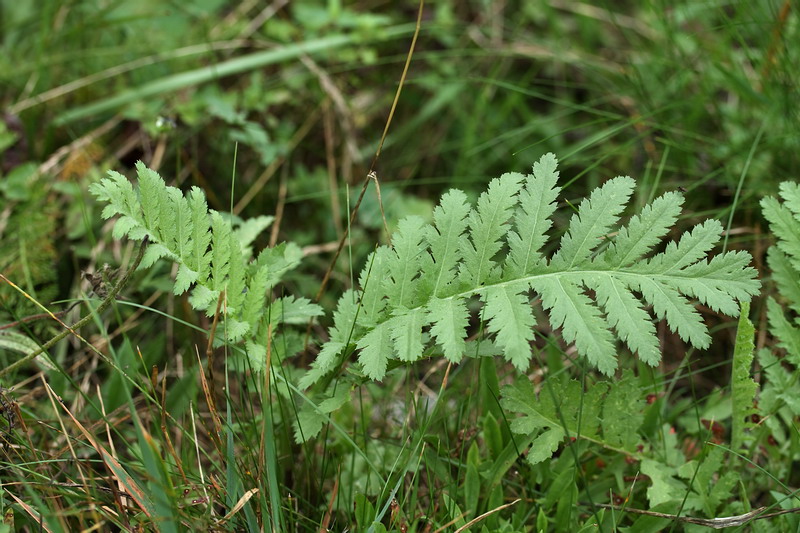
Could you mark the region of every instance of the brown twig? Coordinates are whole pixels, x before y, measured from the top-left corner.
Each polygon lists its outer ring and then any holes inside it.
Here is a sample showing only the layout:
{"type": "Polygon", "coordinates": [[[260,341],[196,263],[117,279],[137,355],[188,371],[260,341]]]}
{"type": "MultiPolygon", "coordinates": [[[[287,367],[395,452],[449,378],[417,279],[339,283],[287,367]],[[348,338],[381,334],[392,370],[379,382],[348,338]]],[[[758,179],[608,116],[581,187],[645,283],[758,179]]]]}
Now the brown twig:
{"type": "MultiPolygon", "coordinates": [[[[772,512],[773,513],[763,513],[768,507],[760,507],[749,512],[741,515],[708,519],[686,516],[682,516],[656,512],[633,508],[623,507],[607,504],[593,504],[597,507],[630,513],[672,520],[699,525],[716,529],[741,526],[753,520],[758,520],[776,517],[785,514],[796,513],[800,513],[800,507],[772,512]]],[[[580,504],[590,506],[586,502],[580,504]]]]}
{"type": "Polygon", "coordinates": [[[287,183],[287,171],[288,167],[284,166],[281,176],[278,193],[278,201],[276,206],[275,215],[270,234],[269,245],[272,248],[276,246],[283,217],[288,190],[287,183]]]}
{"type": "Polygon", "coordinates": [[[318,303],[321,298],[349,235],[349,228],[353,225],[369,183],[374,179],[377,185],[376,173],[374,169],[380,154],[402,91],[421,26],[424,4],[424,0],[420,0],[416,26],[398,87],[379,143],[368,172],[363,183],[361,191],[350,215],[350,220],[339,242],[338,247],[324,276],[315,299],[318,303]]]}

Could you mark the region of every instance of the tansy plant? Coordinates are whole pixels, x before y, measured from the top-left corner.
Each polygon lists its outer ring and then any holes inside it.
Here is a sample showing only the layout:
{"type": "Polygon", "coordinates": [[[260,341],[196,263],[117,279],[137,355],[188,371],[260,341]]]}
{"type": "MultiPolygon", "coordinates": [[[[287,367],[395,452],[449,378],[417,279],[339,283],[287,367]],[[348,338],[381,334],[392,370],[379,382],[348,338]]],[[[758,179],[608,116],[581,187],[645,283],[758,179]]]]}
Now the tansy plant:
{"type": "Polygon", "coordinates": [[[177,188],[167,186],[159,175],[139,162],[137,166],[138,187],[134,187],[122,174],[114,172],[89,189],[99,200],[107,203],[101,215],[106,219],[119,215],[112,234],[116,238],[128,237],[135,240],[150,239],[139,268],[149,267],[162,257],[179,264],[173,291],[177,296],[191,289],[190,304],[211,316],[218,312],[223,313],[226,321],[222,333],[226,341],[236,342],[246,338],[249,353],[263,355],[268,333],[267,323],[305,323],[308,319],[322,314],[320,308],[303,298],[281,297],[265,305],[266,294],[280,279],[285,272],[299,264],[302,254],[298,246],[290,243],[263,250],[256,258],[251,260],[251,245],[257,235],[271,223],[272,217],[258,217],[232,225],[231,218],[208,208],[204,193],[194,186],[186,196],[177,188]]]}
{"type": "Polygon", "coordinates": [[[415,216],[402,219],[391,245],[378,248],[368,260],[359,278],[360,288],[349,290],[340,298],[328,339],[300,385],[308,387],[333,371],[355,350],[363,373],[372,380],[382,380],[392,359],[408,363],[437,352],[456,364],[467,354],[468,324],[480,301],[480,317],[506,359],[522,372],[530,365],[536,322],[534,307],[540,301],[553,328],[561,328],[562,337],[603,374],[612,375],[617,367],[617,340],[624,342],[645,364],[656,365],[662,357],[653,319],[662,320],[685,341],[697,348],[707,348],[711,339],[694,303],[698,301],[717,312],[737,317],[740,302],[747,302],[760,289],[748,252],[737,251],[706,257],[719,240],[723,229],[717,220],[707,220],[668,244],[659,253],[654,251],[680,215],[683,198],[679,192],[665,192],[620,227],[620,218],[636,185],[629,176],[611,179],[580,203],[554,253],[548,256],[541,251],[548,240],[559,192],[556,156],[547,153],[534,165],[532,174],[508,173],[492,181],[473,207],[463,192],[454,189],[443,195],[430,224],[415,216]]]}

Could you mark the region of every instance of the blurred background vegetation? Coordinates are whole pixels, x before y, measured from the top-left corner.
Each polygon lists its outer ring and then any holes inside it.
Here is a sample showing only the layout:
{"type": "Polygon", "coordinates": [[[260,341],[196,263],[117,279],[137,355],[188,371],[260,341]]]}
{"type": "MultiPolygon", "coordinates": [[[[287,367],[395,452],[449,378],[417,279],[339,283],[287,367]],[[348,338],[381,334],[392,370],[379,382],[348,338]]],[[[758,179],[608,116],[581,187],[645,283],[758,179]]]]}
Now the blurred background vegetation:
{"type": "MultiPolygon", "coordinates": [[[[81,247],[98,238],[96,220],[86,202],[86,185],[111,168],[122,171],[139,158],[183,186],[204,187],[214,208],[248,216],[274,213],[279,202],[286,206],[279,236],[308,246],[335,242],[345,226],[348,188],[359,188],[374,155],[391,106],[414,29],[417,3],[314,1],[228,3],[219,0],[180,2],[2,2],[1,7],[0,102],[5,113],[0,143],[3,152],[3,271],[20,262],[25,242],[38,257],[24,277],[30,288],[68,267],[48,296],[67,297],[74,288],[70,278],[86,258],[81,247]],[[16,225],[12,212],[35,218],[16,225]]],[[[635,2],[607,5],[557,0],[549,2],[432,2],[424,7],[421,31],[407,79],[377,167],[387,219],[394,221],[402,214],[428,214],[441,191],[451,186],[476,191],[504,171],[525,171],[541,154],[552,150],[562,161],[562,174],[577,184],[576,198],[609,177],[628,174],[641,181],[640,204],[663,190],[685,187],[693,211],[723,216],[740,184],[743,204],[775,190],[776,181],[796,174],[800,156],[800,108],[796,105],[798,56],[788,44],[800,42],[796,14],[782,1],[711,3],[635,2]]],[[[382,228],[375,194],[369,194],[355,233],[382,228]]],[[[329,258],[316,256],[307,266],[323,266],[329,258]]]]}
{"type": "MultiPolygon", "coordinates": [[[[291,0],[229,2],[222,0],[163,1],[45,0],[38,2],[0,1],[0,272],[55,311],[89,290],[80,271],[99,271],[104,261],[117,266],[133,253],[126,243],[112,242],[87,189],[110,168],[128,174],[138,159],[184,190],[196,184],[208,194],[210,207],[244,217],[279,215],[275,226],[258,240],[256,249],[288,239],[302,246],[306,256],[299,270],[288,277],[286,292],[313,298],[371,165],[388,117],[415,30],[418,2],[291,0]]],[[[475,197],[491,179],[507,171],[526,172],[544,152],[558,154],[566,200],[579,199],[610,176],[629,175],[638,180],[637,208],[665,190],[685,190],[688,202],[682,230],[701,217],[719,217],[729,230],[728,246],[750,248],[759,268],[764,246],[757,200],[776,191],[779,181],[800,175],[800,107],[798,103],[800,15],[789,0],[709,2],[647,0],[639,2],[444,0],[426,3],[407,78],[375,169],[389,229],[405,214],[429,216],[441,192],[455,186],[475,197]]],[[[162,366],[179,352],[190,365],[201,336],[154,313],[128,310],[117,320],[132,362],[138,345],[148,364],[162,366]]],[[[386,239],[379,200],[371,187],[352,228],[350,245],[320,303],[328,310],[377,242],[386,239]]],[[[131,284],[127,297],[202,327],[209,325],[170,293],[169,269],[163,264],[131,284]]],[[[0,287],[0,324],[42,311],[5,284],[0,287]]],[[[305,509],[324,509],[325,501],[308,488],[322,480],[303,481],[305,509]]],[[[74,358],[80,347],[62,342],[54,356],[87,372],[74,358]]],[[[45,338],[58,329],[50,322],[31,322],[32,332],[45,338]]],[[[724,362],[731,330],[715,356],[724,362]]],[[[67,396],[71,384],[64,378],[54,387],[67,396]]],[[[698,378],[709,392],[716,386],[713,378],[698,378]]],[[[330,464],[320,471],[320,479],[330,475],[330,464]]]]}

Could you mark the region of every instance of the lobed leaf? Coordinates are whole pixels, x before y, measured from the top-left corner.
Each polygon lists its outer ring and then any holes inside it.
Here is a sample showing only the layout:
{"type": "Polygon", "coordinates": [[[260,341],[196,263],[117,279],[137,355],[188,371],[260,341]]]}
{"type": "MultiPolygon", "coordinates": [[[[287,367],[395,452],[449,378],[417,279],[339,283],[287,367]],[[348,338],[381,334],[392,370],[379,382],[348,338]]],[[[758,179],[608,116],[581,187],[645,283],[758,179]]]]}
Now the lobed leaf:
{"type": "Polygon", "coordinates": [[[677,220],[683,203],[683,198],[680,194],[673,192],[668,192],[643,208],[641,214],[633,216],[628,224],[620,229],[618,234],[606,252],[604,258],[606,263],[613,267],[619,268],[633,264],[660,242],[677,220]]]}
{"type": "Polygon", "coordinates": [[[211,217],[211,227],[212,231],[211,244],[211,274],[210,279],[212,288],[220,292],[226,288],[228,275],[230,268],[231,246],[231,226],[218,212],[213,211],[211,217]]]}
{"type": "Polygon", "coordinates": [[[469,319],[469,312],[465,303],[462,298],[452,298],[442,299],[432,298],[428,304],[428,309],[433,323],[430,330],[438,345],[442,348],[444,356],[450,361],[455,363],[460,362],[464,354],[466,347],[465,341],[469,319]]]}
{"type": "Polygon", "coordinates": [[[740,315],[733,356],[731,383],[732,411],[732,422],[731,447],[735,450],[741,449],[746,437],[745,430],[756,426],[750,421],[751,415],[755,413],[754,405],[758,386],[751,376],[751,371],[755,347],[754,343],[755,329],[748,317],[750,305],[743,302],[740,315]]]}
{"type": "Polygon", "coordinates": [[[208,250],[211,243],[210,222],[206,200],[204,195],[200,189],[196,187],[192,187],[188,197],[191,214],[192,236],[191,235],[192,247],[191,254],[187,259],[187,266],[192,270],[198,273],[197,283],[205,282],[208,279],[210,263],[210,254],[208,250]]]}
{"type": "Polygon", "coordinates": [[[454,280],[458,264],[461,259],[461,250],[468,245],[463,234],[467,226],[466,218],[470,211],[470,207],[466,200],[466,195],[458,190],[451,190],[443,195],[439,206],[435,208],[433,213],[434,225],[425,227],[425,239],[430,248],[430,254],[423,254],[420,265],[421,275],[420,283],[421,289],[431,294],[436,298],[449,295],[448,290],[454,280]]]}
{"type": "Polygon", "coordinates": [[[561,189],[555,186],[559,175],[556,169],[557,162],[554,154],[546,154],[533,167],[533,174],[527,178],[525,188],[519,193],[520,206],[514,218],[516,230],[509,231],[508,236],[509,250],[504,277],[508,279],[515,279],[530,273],[545,260],[539,252],[547,240],[547,232],[552,224],[550,217],[556,209],[556,198],[561,189]]]}
{"type": "Polygon", "coordinates": [[[533,328],[535,321],[527,295],[528,283],[517,283],[515,284],[505,284],[488,288],[484,298],[485,304],[484,317],[488,322],[489,331],[496,334],[497,343],[503,350],[505,358],[513,364],[519,371],[525,371],[529,365],[531,352],[530,342],[534,337],[533,328]]]}
{"type": "Polygon", "coordinates": [[[516,205],[519,183],[524,177],[519,173],[507,173],[500,178],[491,180],[487,191],[479,196],[477,209],[471,211],[467,218],[470,238],[465,241],[461,251],[463,259],[460,268],[463,284],[471,288],[480,287],[496,274],[496,264],[493,258],[503,246],[501,239],[506,231],[505,225],[512,213],[512,209],[516,205]]]}
{"type": "MultiPolygon", "coordinates": [[[[139,162],[136,166],[138,178],[138,190],[125,177],[115,172],[89,188],[100,201],[107,203],[103,211],[103,217],[120,215],[113,232],[115,238],[126,236],[137,241],[149,236],[151,240],[140,263],[140,268],[148,268],[164,257],[179,264],[173,291],[177,296],[194,287],[188,302],[196,309],[203,310],[210,316],[216,312],[220,295],[225,291],[224,312],[226,316],[224,335],[229,342],[237,342],[249,333],[255,334],[264,312],[264,302],[268,288],[275,284],[285,272],[299,263],[303,253],[296,245],[286,244],[262,252],[254,266],[249,264],[250,252],[249,247],[256,235],[272,221],[272,217],[261,217],[240,223],[237,232],[233,232],[230,222],[219,213],[209,211],[203,191],[194,186],[185,197],[178,188],[167,186],[159,175],[139,162]]],[[[303,299],[279,300],[270,310],[278,309],[283,322],[297,323],[322,314],[319,307],[303,299]]]]}
{"type": "Polygon", "coordinates": [[[388,277],[385,281],[385,288],[388,299],[388,304],[392,307],[410,307],[416,304],[416,289],[419,282],[418,276],[422,256],[424,252],[423,243],[424,234],[423,229],[424,222],[420,217],[412,216],[404,219],[399,223],[392,248],[388,253],[387,270],[388,277]]]}
{"type": "MultiPolygon", "coordinates": [[[[707,255],[718,242],[723,227],[715,220],[703,222],[665,246],[662,252],[652,254],[678,218],[683,200],[678,193],[664,193],[619,228],[619,219],[634,191],[635,183],[629,176],[610,179],[580,204],[550,261],[542,252],[555,209],[558,192],[555,155],[547,154],[538,161],[529,177],[511,172],[493,180],[472,208],[461,191],[447,192],[434,212],[434,223],[426,225],[418,218],[404,219],[391,247],[379,247],[370,257],[359,279],[362,291],[356,324],[350,324],[361,363],[370,379],[382,379],[390,358],[411,361],[421,358],[432,340],[450,362],[462,360],[475,296],[479,296],[486,328],[508,360],[521,370],[529,366],[536,323],[531,304],[538,296],[553,328],[560,328],[564,341],[575,344],[578,353],[604,374],[612,375],[617,369],[617,342],[622,341],[646,363],[653,366],[660,362],[660,345],[653,320],[662,320],[685,341],[700,349],[709,346],[708,331],[694,305],[698,301],[718,312],[737,316],[740,302],[747,302],[759,289],[756,271],[748,266],[750,255],[745,252],[728,252],[709,259],[707,255]]],[[[331,335],[332,346],[322,346],[327,358],[349,346],[331,335]]],[[[779,211],[791,214],[789,207],[771,207],[779,211]]],[[[333,331],[346,327],[334,322],[333,331]]]]}
{"type": "Polygon", "coordinates": [[[299,386],[303,388],[307,388],[332,370],[337,361],[339,353],[345,349],[353,335],[359,310],[356,292],[352,289],[347,291],[339,300],[337,308],[334,314],[334,326],[329,331],[329,340],[324,345],[312,364],[310,370],[300,379],[299,386]]]}
{"type": "Polygon", "coordinates": [[[605,239],[613,224],[617,222],[619,215],[624,209],[635,185],[635,181],[628,177],[617,177],[607,182],[601,187],[592,192],[589,198],[581,202],[578,211],[571,219],[568,232],[562,237],[560,248],[553,257],[551,261],[551,267],[568,270],[587,261],[592,251],[605,239]]]}
{"type": "MultiPolygon", "coordinates": [[[[144,224],[154,241],[165,243],[168,239],[165,238],[166,234],[162,236],[162,224],[161,220],[162,210],[162,204],[168,201],[167,195],[164,182],[156,172],[148,168],[139,160],[136,164],[137,173],[139,181],[140,199],[143,215],[144,224]]],[[[172,227],[166,224],[164,227],[169,231],[172,227]]]]}
{"type": "MultiPolygon", "coordinates": [[[[567,276],[553,276],[536,279],[532,282],[532,288],[541,294],[543,308],[549,311],[551,325],[555,328],[562,328],[562,333],[566,342],[574,342],[579,352],[587,357],[590,363],[606,374],[611,374],[616,368],[616,360],[613,339],[599,310],[587,295],[583,293],[580,287],[567,276]]],[[[580,282],[579,278],[574,281],[580,282]]]]}

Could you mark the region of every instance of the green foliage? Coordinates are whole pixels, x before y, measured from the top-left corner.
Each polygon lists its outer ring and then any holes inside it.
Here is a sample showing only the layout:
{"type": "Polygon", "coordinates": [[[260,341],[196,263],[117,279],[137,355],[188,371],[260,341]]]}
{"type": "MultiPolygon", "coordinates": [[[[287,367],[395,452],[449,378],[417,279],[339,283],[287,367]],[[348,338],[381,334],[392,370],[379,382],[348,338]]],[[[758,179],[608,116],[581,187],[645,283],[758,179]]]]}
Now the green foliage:
{"type": "Polygon", "coordinates": [[[161,258],[167,258],[179,266],[172,292],[179,296],[192,288],[189,300],[193,307],[212,317],[219,309],[227,318],[223,331],[227,341],[236,342],[247,336],[256,337],[260,325],[268,320],[274,325],[282,323],[299,324],[322,313],[319,307],[302,298],[281,298],[268,307],[264,305],[266,294],[279,281],[282,274],[298,264],[301,256],[296,246],[290,244],[274,249],[265,249],[254,262],[250,260],[250,245],[260,231],[266,228],[272,217],[261,217],[244,222],[235,230],[229,218],[216,211],[209,210],[202,190],[194,186],[186,197],[178,188],[167,186],[159,175],[139,162],[137,166],[138,188],[134,188],[124,175],[111,171],[108,177],[90,186],[90,191],[101,201],[106,203],[101,215],[106,219],[119,215],[113,230],[114,238],[149,239],[149,245],[139,268],[148,268],[161,258]]]}
{"type": "MultiPolygon", "coordinates": [[[[616,200],[599,195],[568,228],[565,201],[589,195],[607,176],[637,172],[635,198],[614,216],[635,214],[667,225],[638,262],[649,264],[679,213],[668,201],[660,212],[639,210],[663,191],[688,189],[683,211],[721,218],[730,209],[729,230],[759,219],[751,212],[762,194],[777,188],[775,176],[795,174],[800,160],[799,109],[794,103],[798,63],[787,43],[798,42],[800,26],[789,3],[613,3],[587,10],[584,3],[514,3],[513,9],[497,9],[494,3],[440,1],[427,6],[409,74],[378,162],[383,207],[376,195],[367,194],[349,231],[353,264],[362,265],[384,223],[394,231],[401,216],[427,216],[442,186],[466,190],[442,197],[440,219],[406,222],[381,260],[340,301],[316,368],[304,383],[335,375],[353,354],[355,373],[384,374],[384,385],[328,382],[303,395],[292,388],[301,369],[288,364],[265,376],[243,371],[220,389],[221,448],[198,370],[184,347],[195,343],[190,328],[179,327],[188,301],[204,312],[221,312],[220,339],[242,336],[246,350],[229,350],[216,364],[238,369],[265,368],[268,325],[305,323],[320,308],[292,295],[265,299],[282,274],[301,259],[293,243],[264,250],[254,262],[251,239],[267,226],[267,216],[242,221],[193,204],[206,199],[189,192],[177,210],[150,209],[145,226],[175,224],[177,233],[162,259],[175,260],[175,281],[152,249],[148,274],[135,278],[139,291],[171,290],[186,297],[158,299],[155,313],[133,314],[124,302],[79,332],[110,361],[60,342],[49,355],[60,367],[46,381],[93,435],[131,444],[115,448],[127,494],[137,478],[154,505],[138,510],[121,504],[104,482],[104,462],[40,457],[41,442],[73,442],[77,457],[97,452],[73,426],[36,423],[55,419],[40,381],[12,372],[0,393],[0,427],[14,452],[4,463],[7,521],[0,530],[168,529],[165,519],[188,530],[426,531],[453,529],[488,511],[471,529],[491,533],[529,531],[700,531],[701,527],[629,513],[630,508],[714,517],[743,513],[757,506],[796,507],[797,422],[800,413],[800,271],[790,252],[773,253],[769,262],[778,290],[754,312],[766,310],[770,333],[759,355],[761,421],[752,429],[748,415],[754,393],[750,373],[753,337],[746,311],[741,313],[735,349],[719,326],[708,360],[733,363],[729,389],[725,365],[697,363],[655,319],[671,310],[657,308],[645,289],[600,267],[585,270],[584,280],[569,263],[624,259],[625,250],[612,251],[627,229],[611,224],[582,249],[574,234],[602,221],[616,200]],[[560,327],[599,369],[615,367],[621,341],[652,365],[664,358],[663,369],[638,365],[639,387],[582,379],[582,393],[565,377],[563,342],[550,341],[518,414],[503,413],[499,383],[508,384],[507,367],[489,358],[500,353],[526,368],[533,342],[545,321],[573,321],[560,327]],[[531,168],[538,151],[569,154],[561,173],[570,174],[568,195],[545,182],[496,189],[493,205],[473,207],[473,190],[507,170],[511,153],[518,168],[531,168]],[[480,357],[453,368],[437,397],[437,364],[418,382],[412,369],[388,372],[407,360],[443,355],[447,360],[480,357]],[[539,436],[561,427],[560,451],[533,466],[518,457],[539,436]],[[701,422],[718,419],[750,464],[721,449],[701,446],[711,436],[701,422]],[[568,290],[542,279],[519,291],[536,250],[568,290]],[[130,382],[143,427],[117,423],[123,385],[130,382]],[[425,439],[416,469],[397,470],[398,450],[425,439]],[[628,300],[590,285],[610,276],[630,292],[628,300]],[[609,415],[636,401],[635,431],[609,415]],[[587,503],[624,501],[625,510],[590,511],[587,503]],[[501,232],[478,208],[511,216],[501,232]],[[22,432],[8,409],[16,401],[30,431],[22,432]],[[457,286],[485,276],[483,287],[465,295],[457,286]],[[509,420],[527,419],[529,434],[509,431],[509,420]],[[298,447],[297,440],[328,427],[319,441],[298,447]],[[567,391],[578,412],[549,395],[567,391]],[[655,393],[653,404],[641,407],[643,391],[655,393]],[[519,54],[543,57],[533,69],[519,54]],[[741,475],[738,490],[731,488],[734,471],[741,475]],[[416,411],[412,399],[431,399],[416,411]]],[[[279,195],[286,194],[283,231],[302,246],[333,242],[343,233],[346,182],[352,185],[380,139],[413,28],[412,10],[398,2],[376,14],[372,3],[295,1],[273,10],[259,4],[203,0],[189,5],[155,2],[6,2],[2,6],[0,76],[6,110],[25,126],[9,135],[0,119],[0,271],[55,313],[79,293],[76,274],[103,249],[85,237],[99,227],[82,191],[100,161],[116,161],[134,145],[206,187],[209,205],[223,211],[230,199],[223,184],[237,142],[236,211],[245,217],[272,211],[279,195]],[[88,167],[73,166],[90,138],[100,153],[88,167]]],[[[34,339],[61,325],[44,318],[0,331],[0,356],[5,364],[34,348],[34,339]]],[[[312,254],[294,279],[293,294],[315,293],[329,257],[312,254]]],[[[4,324],[42,311],[8,285],[0,284],[4,324]]],[[[302,333],[283,330],[271,345],[271,361],[282,361],[305,344],[302,333]]],[[[757,531],[798,531],[798,515],[759,520],[742,526],[757,531]]],[[[728,232],[737,247],[761,250],[767,234],[728,232]]],[[[128,300],[143,302],[135,282],[124,292],[128,300]]],[[[796,218],[791,211],[778,222],[791,231],[796,218]]],[[[69,325],[83,304],[61,318],[69,325]]]]}
{"type": "Polygon", "coordinates": [[[301,443],[307,440],[312,436],[316,436],[322,429],[323,425],[327,422],[329,414],[337,410],[350,401],[351,390],[347,387],[341,385],[337,390],[323,398],[318,398],[313,401],[306,402],[297,414],[297,419],[294,425],[294,438],[297,443],[301,443]]]}
{"type": "MultiPolygon", "coordinates": [[[[684,504],[684,510],[703,510],[706,515],[710,517],[716,516],[717,511],[721,504],[729,499],[733,489],[740,480],[739,472],[735,469],[723,470],[724,453],[723,448],[713,447],[702,461],[692,460],[679,467],[677,471],[678,475],[687,480],[691,488],[684,504]]],[[[685,491],[679,492],[679,498],[683,498],[685,491]]]]}
{"type": "Polygon", "coordinates": [[[770,229],[777,239],[776,246],[771,247],[768,252],[768,263],[773,274],[773,278],[780,294],[786,300],[788,308],[794,313],[793,320],[788,320],[775,300],[771,298],[768,303],[768,315],[771,331],[779,340],[779,346],[787,351],[787,359],[796,367],[800,367],[800,282],[798,282],[800,270],[800,185],[793,182],[785,182],[780,185],[780,197],[785,201],[781,204],[775,197],[764,198],[761,203],[764,215],[770,223],[770,229]]]}
{"type": "Polygon", "coordinates": [[[749,311],[749,303],[743,303],[738,326],[733,358],[731,384],[732,410],[732,428],[731,447],[736,450],[741,447],[745,439],[745,430],[753,427],[751,416],[755,413],[754,404],[757,391],[757,383],[751,378],[751,369],[754,356],[754,341],[755,329],[748,317],[749,311]]]}
{"type": "Polygon", "coordinates": [[[780,444],[788,440],[782,421],[788,425],[789,431],[793,432],[793,417],[800,415],[800,340],[800,271],[800,186],[793,182],[785,182],[780,185],[780,200],[773,197],[764,198],[761,203],[764,215],[770,224],[770,229],[777,239],[776,245],[769,249],[767,259],[781,301],[785,303],[791,316],[787,317],[783,308],[777,299],[770,297],[767,302],[767,314],[770,332],[776,338],[778,347],[785,351],[785,357],[781,357],[767,349],[759,351],[759,360],[766,378],[760,398],[759,407],[763,415],[780,415],[776,416],[766,416],[765,423],[780,444]]]}
{"type": "MultiPolygon", "coordinates": [[[[32,297],[43,302],[53,301],[58,293],[59,224],[57,210],[47,204],[47,196],[42,178],[20,184],[20,189],[25,192],[25,198],[14,198],[7,187],[0,186],[0,230],[0,272],[12,279],[32,297]]],[[[5,284],[0,284],[0,317],[11,320],[42,311],[18,292],[5,284]]],[[[7,185],[11,177],[0,177],[0,183],[7,185]]],[[[41,331],[41,325],[34,325],[34,330],[41,331]]]]}
{"type": "Polygon", "coordinates": [[[534,438],[526,460],[531,464],[536,464],[551,458],[564,441],[565,437],[585,439],[620,452],[634,452],[641,439],[637,432],[643,421],[643,395],[638,383],[629,371],[625,371],[621,380],[613,383],[601,381],[593,384],[585,390],[578,381],[552,377],[538,392],[527,378],[521,377],[513,384],[503,388],[501,405],[507,413],[518,413],[524,415],[511,421],[510,428],[512,432],[534,438]]]}
{"type": "Polygon", "coordinates": [[[434,212],[433,226],[413,216],[402,221],[391,245],[377,248],[360,276],[361,293],[348,292],[341,298],[330,336],[302,385],[307,386],[332,370],[341,354],[353,347],[360,349],[359,361],[366,375],[373,380],[383,379],[390,359],[408,362],[421,359],[432,339],[446,359],[458,363],[464,356],[471,301],[477,299],[483,304],[482,316],[507,360],[523,371],[529,366],[535,321],[528,291],[538,294],[554,328],[561,328],[564,339],[601,372],[611,376],[617,367],[615,338],[625,342],[647,364],[656,365],[662,356],[648,305],[657,319],[665,319],[669,327],[696,348],[707,348],[711,338],[690,299],[696,299],[718,312],[736,316],[739,312],[737,301],[748,301],[760,286],[747,252],[727,252],[709,260],[705,257],[718,241],[722,228],[714,219],[700,224],[661,251],[648,257],[677,219],[683,199],[678,193],[668,192],[646,206],[624,226],[615,229],[636,184],[628,176],[611,179],[582,202],[550,260],[542,253],[558,194],[556,157],[548,153],[534,165],[532,176],[510,173],[492,181],[472,208],[461,191],[447,192],[434,212]]]}

